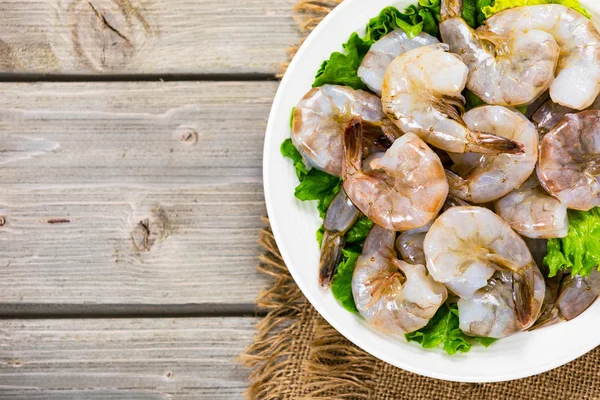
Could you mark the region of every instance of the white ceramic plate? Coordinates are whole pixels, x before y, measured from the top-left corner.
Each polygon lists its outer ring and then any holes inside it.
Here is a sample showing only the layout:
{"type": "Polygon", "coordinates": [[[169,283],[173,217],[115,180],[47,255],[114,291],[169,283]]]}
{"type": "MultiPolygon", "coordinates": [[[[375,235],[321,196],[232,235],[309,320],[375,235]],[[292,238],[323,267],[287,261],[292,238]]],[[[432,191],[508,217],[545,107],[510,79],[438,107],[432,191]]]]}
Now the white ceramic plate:
{"type": "MultiPolygon", "coordinates": [[[[282,255],[295,281],[311,303],[328,322],[353,343],[381,360],[406,370],[429,377],[462,382],[495,382],[521,378],[544,372],[570,362],[600,345],[600,300],[575,320],[532,332],[523,333],[498,341],[487,349],[477,345],[467,354],[449,356],[438,350],[425,350],[415,343],[407,343],[403,337],[385,335],[370,328],[358,317],[344,310],[328,291],[322,290],[318,284],[318,270],[319,252],[315,234],[321,223],[314,203],[298,201],[293,194],[298,182],[291,162],[281,156],[279,148],[283,140],[290,137],[290,111],[310,88],[319,67],[334,51],[342,51],[342,45],[354,31],[364,36],[364,28],[370,19],[378,15],[382,8],[392,5],[402,9],[418,0],[346,0],[324,19],[304,43],[291,64],[281,83],[273,104],[267,129],[264,150],[264,181],[267,210],[275,237],[282,255]]],[[[587,9],[595,13],[596,26],[600,26],[597,19],[600,14],[600,3],[595,0],[581,0],[587,9]]]]}

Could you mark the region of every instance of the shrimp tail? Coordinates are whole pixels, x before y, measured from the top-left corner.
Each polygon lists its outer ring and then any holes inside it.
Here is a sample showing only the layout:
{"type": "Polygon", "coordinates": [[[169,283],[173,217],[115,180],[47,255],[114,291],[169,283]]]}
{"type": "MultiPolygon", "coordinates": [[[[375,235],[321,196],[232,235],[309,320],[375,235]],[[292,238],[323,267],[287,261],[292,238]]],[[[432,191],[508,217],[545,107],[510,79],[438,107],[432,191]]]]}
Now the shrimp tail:
{"type": "Polygon", "coordinates": [[[449,186],[449,193],[452,197],[467,201],[472,201],[471,191],[469,187],[468,182],[463,178],[452,171],[446,170],[446,175],[449,186]]]}
{"type": "MultiPolygon", "coordinates": [[[[470,204],[463,200],[459,198],[449,194],[443,206],[443,211],[447,211],[449,209],[453,207],[459,207],[470,206],[470,204]]],[[[449,172],[453,174],[452,172],[448,171],[449,172]]]]}
{"type": "Polygon", "coordinates": [[[499,154],[503,153],[512,154],[524,154],[524,146],[520,143],[511,140],[500,136],[481,132],[471,132],[471,137],[467,147],[467,151],[472,152],[486,154],[499,154]]]}
{"type": "Polygon", "coordinates": [[[337,270],[337,268],[342,259],[342,251],[345,245],[345,241],[343,233],[331,233],[326,231],[324,235],[321,249],[321,253],[319,271],[319,283],[324,288],[328,288],[330,285],[337,270]]]}
{"type": "Polygon", "coordinates": [[[382,131],[387,140],[391,143],[392,143],[397,139],[404,135],[404,132],[398,127],[389,119],[385,119],[382,124],[382,131]]]}
{"type": "Polygon", "coordinates": [[[516,318],[522,326],[529,326],[538,315],[534,315],[534,294],[532,284],[534,280],[533,271],[536,263],[529,264],[525,270],[522,269],[511,260],[504,257],[498,254],[492,253],[488,253],[486,256],[487,259],[495,264],[499,270],[506,270],[511,272],[512,278],[512,288],[513,306],[516,318]]]}
{"type": "Polygon", "coordinates": [[[363,138],[362,122],[359,117],[354,117],[349,123],[344,133],[343,141],[344,147],[344,160],[342,168],[342,178],[345,180],[348,176],[352,175],[361,170],[362,155],[363,151],[362,146],[362,136],[363,138]]]}
{"type": "Polygon", "coordinates": [[[533,305],[534,298],[531,286],[527,279],[520,274],[514,272],[513,277],[513,288],[512,290],[515,314],[519,322],[522,326],[526,326],[530,325],[534,317],[533,312],[534,303],[533,305]]]}
{"type": "Polygon", "coordinates": [[[441,14],[441,20],[443,21],[450,18],[462,18],[463,0],[442,0],[441,5],[440,16],[441,14]]]}
{"type": "MultiPolygon", "coordinates": [[[[458,122],[464,126],[465,124],[459,112],[455,107],[460,104],[458,100],[448,99],[438,99],[434,104],[435,108],[440,112],[445,115],[449,118],[454,120],[458,122]]],[[[464,107],[461,108],[464,110],[464,107]]]]}

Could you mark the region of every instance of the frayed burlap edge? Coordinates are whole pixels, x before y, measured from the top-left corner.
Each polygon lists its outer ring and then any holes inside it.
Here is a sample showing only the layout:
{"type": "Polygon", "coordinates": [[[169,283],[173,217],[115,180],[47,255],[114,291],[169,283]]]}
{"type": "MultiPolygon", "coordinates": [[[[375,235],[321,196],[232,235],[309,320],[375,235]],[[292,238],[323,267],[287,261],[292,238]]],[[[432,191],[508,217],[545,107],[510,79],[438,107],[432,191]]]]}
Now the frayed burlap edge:
{"type": "MultiPolygon", "coordinates": [[[[250,385],[245,394],[248,399],[278,400],[283,399],[370,399],[376,391],[376,370],[381,368],[378,362],[345,339],[316,312],[304,297],[289,273],[279,252],[270,227],[266,227],[260,233],[259,243],[266,251],[260,258],[259,271],[271,278],[273,284],[259,295],[257,302],[259,307],[268,311],[267,315],[257,326],[257,333],[253,342],[238,359],[251,370],[250,385]]],[[[268,218],[263,221],[268,225],[268,218]]]]}
{"type": "MultiPolygon", "coordinates": [[[[294,15],[293,17],[298,24],[300,31],[304,38],[297,44],[289,47],[287,50],[290,60],[294,57],[306,37],[336,6],[340,4],[343,0],[324,0],[320,1],[314,0],[300,0],[293,8],[294,15]]],[[[278,74],[278,78],[281,78],[289,66],[289,61],[281,64],[280,74],[278,74]]]]}

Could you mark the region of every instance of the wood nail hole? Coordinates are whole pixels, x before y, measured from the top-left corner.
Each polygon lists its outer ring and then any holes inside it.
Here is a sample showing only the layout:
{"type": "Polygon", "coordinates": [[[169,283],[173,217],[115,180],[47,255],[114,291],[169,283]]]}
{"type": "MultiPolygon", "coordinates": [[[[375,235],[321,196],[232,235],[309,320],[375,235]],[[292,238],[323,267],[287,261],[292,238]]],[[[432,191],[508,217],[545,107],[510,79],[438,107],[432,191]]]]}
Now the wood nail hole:
{"type": "Polygon", "coordinates": [[[175,136],[183,143],[189,145],[194,145],[198,140],[198,134],[196,130],[190,127],[184,126],[179,126],[175,132],[175,136]]]}

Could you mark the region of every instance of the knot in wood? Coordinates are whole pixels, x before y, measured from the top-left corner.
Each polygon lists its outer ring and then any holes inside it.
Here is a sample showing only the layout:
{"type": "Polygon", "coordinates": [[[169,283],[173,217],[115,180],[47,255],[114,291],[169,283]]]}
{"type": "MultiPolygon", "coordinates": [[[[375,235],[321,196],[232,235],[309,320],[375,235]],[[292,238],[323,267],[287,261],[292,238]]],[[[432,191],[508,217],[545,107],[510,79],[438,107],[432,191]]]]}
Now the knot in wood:
{"type": "Polygon", "coordinates": [[[63,12],[67,14],[66,18],[71,29],[71,39],[74,53],[79,62],[94,70],[101,71],[109,71],[117,68],[121,69],[128,65],[129,63],[151,35],[151,30],[140,10],[132,6],[129,0],[72,0],[63,12]]]}
{"type": "Polygon", "coordinates": [[[157,242],[165,240],[171,232],[171,225],[166,212],[161,206],[157,205],[152,209],[150,217],[140,220],[131,231],[131,237],[135,248],[140,252],[146,252],[151,250],[151,249],[157,242]]]}

